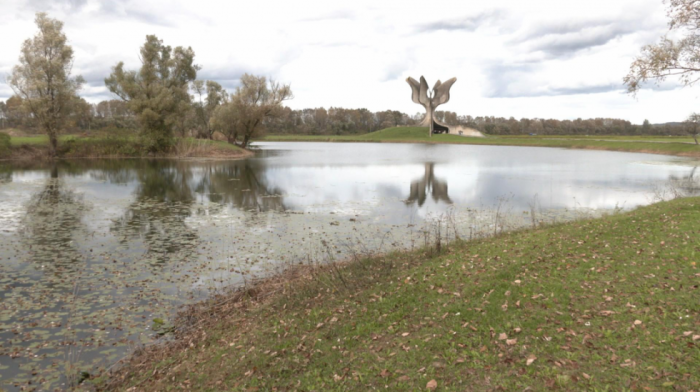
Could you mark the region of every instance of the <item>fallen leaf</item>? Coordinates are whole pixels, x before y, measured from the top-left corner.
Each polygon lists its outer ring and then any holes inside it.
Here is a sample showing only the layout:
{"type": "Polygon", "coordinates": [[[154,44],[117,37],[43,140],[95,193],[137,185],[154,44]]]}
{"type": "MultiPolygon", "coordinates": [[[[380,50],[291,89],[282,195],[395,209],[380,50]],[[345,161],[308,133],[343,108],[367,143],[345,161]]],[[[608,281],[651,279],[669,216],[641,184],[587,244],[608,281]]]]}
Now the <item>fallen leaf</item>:
{"type": "Polygon", "coordinates": [[[426,384],[426,388],[430,390],[433,390],[437,388],[437,383],[435,379],[431,380],[426,384]]]}
{"type": "Polygon", "coordinates": [[[698,340],[700,340],[700,335],[693,335],[692,338],[693,341],[698,340]]]}
{"type": "Polygon", "coordinates": [[[498,340],[506,340],[508,338],[506,333],[500,333],[499,336],[498,340]]]}
{"type": "Polygon", "coordinates": [[[683,331],[683,336],[685,337],[689,336],[693,334],[693,331],[685,331],[684,333],[683,331]]]}
{"type": "Polygon", "coordinates": [[[521,282],[521,280],[515,280],[514,283],[519,285],[521,282]]]}
{"type": "Polygon", "coordinates": [[[521,328],[517,327],[515,329],[514,327],[514,331],[515,333],[519,333],[521,332],[521,328]]]}
{"type": "Polygon", "coordinates": [[[640,320],[635,320],[634,323],[634,325],[641,325],[642,323],[642,321],[640,320]]]}
{"type": "Polygon", "coordinates": [[[403,335],[401,336],[405,337],[409,335],[411,333],[407,332],[405,332],[401,334],[403,335]]]}
{"type": "Polygon", "coordinates": [[[532,364],[537,358],[537,357],[533,355],[529,355],[526,361],[526,365],[528,366],[532,364]]]}
{"type": "Polygon", "coordinates": [[[508,339],[507,341],[506,339],[506,344],[511,346],[516,344],[517,343],[517,339],[508,339]]]}
{"type": "Polygon", "coordinates": [[[591,376],[585,373],[582,373],[582,376],[586,379],[590,379],[591,376]]]}

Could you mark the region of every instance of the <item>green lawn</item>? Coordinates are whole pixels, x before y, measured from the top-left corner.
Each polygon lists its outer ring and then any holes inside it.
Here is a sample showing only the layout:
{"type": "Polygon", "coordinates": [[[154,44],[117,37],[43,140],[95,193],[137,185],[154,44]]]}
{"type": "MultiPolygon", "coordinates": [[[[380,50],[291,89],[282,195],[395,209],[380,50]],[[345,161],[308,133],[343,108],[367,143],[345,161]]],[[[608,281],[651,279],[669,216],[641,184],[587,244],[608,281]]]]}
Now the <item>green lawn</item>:
{"type": "MultiPolygon", "coordinates": [[[[100,156],[125,157],[135,157],[144,155],[138,142],[138,137],[132,134],[125,133],[120,135],[98,134],[89,136],[77,135],[59,135],[59,153],[61,157],[96,157],[100,156]]],[[[175,150],[191,156],[224,156],[231,153],[245,154],[242,148],[223,141],[219,141],[193,138],[176,138],[175,150]]],[[[47,135],[12,137],[9,144],[16,149],[24,147],[46,148],[49,142],[47,135]]]]}
{"type": "MultiPolygon", "coordinates": [[[[700,198],[687,198],[656,204],[623,214],[501,235],[495,238],[457,244],[435,257],[426,252],[400,253],[354,262],[336,270],[331,268],[274,287],[277,294],[262,303],[247,299],[236,303],[217,298],[218,306],[210,313],[218,322],[184,337],[181,344],[147,351],[114,379],[124,381],[112,387],[121,391],[138,384],[138,390],[358,390],[425,390],[429,385],[445,391],[484,390],[516,391],[567,390],[616,391],[700,390],[700,198]]],[[[255,288],[247,292],[254,299],[255,288]]]]}
{"type": "Polygon", "coordinates": [[[700,146],[692,144],[693,138],[680,137],[608,136],[595,136],[589,137],[573,135],[569,136],[488,136],[483,138],[465,137],[454,135],[438,135],[428,136],[427,128],[417,127],[396,127],[356,136],[321,136],[299,135],[271,135],[264,137],[261,141],[304,141],[345,142],[396,142],[419,143],[437,143],[495,145],[534,146],[568,148],[609,150],[631,152],[642,152],[685,156],[700,157],[700,146]]]}
{"type": "MultiPolygon", "coordinates": [[[[35,146],[48,145],[49,140],[47,135],[39,135],[33,136],[11,137],[11,145],[14,146],[30,145],[35,146]]],[[[63,135],[59,137],[59,143],[74,139],[77,137],[74,135],[63,135]]]]}

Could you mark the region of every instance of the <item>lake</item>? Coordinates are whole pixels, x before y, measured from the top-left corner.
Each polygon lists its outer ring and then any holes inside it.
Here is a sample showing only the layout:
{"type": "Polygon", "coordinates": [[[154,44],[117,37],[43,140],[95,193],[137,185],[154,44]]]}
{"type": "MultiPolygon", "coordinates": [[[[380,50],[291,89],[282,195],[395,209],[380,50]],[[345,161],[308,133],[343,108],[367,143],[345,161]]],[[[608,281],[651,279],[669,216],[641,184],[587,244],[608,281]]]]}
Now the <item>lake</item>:
{"type": "Polygon", "coordinates": [[[0,389],[15,390],[28,384],[41,390],[60,387],[81,371],[93,372],[122,358],[134,344],[153,342],[154,319],[171,320],[177,307],[205,297],[213,291],[282,269],[291,264],[339,261],[352,254],[382,252],[425,245],[441,224],[449,238],[474,238],[516,228],[613,213],[673,197],[698,194],[694,162],[689,159],[657,155],[525,147],[408,144],[310,143],[256,143],[256,157],[235,161],[207,160],[69,160],[50,163],[0,162],[0,389]]]}

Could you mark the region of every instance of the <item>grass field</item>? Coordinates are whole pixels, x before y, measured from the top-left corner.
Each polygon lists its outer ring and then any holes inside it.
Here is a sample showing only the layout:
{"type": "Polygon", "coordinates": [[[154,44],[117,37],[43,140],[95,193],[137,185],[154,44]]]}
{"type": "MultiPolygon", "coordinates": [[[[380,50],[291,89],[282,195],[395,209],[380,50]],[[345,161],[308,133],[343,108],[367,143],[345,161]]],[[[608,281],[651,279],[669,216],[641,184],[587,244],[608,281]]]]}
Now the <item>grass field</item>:
{"type": "Polygon", "coordinates": [[[174,343],[145,350],[112,379],[113,390],[177,390],[415,390],[476,391],[571,390],[616,391],[700,390],[700,197],[658,203],[628,213],[501,235],[490,239],[455,244],[438,256],[427,250],[394,254],[353,262],[338,268],[307,274],[274,287],[272,297],[260,302],[255,300],[264,287],[248,289],[240,301],[228,301],[224,295],[201,304],[199,313],[215,319],[193,330],[174,343]]]}
{"type": "MultiPolygon", "coordinates": [[[[127,134],[121,135],[102,135],[98,134],[93,136],[75,135],[59,135],[59,157],[68,158],[95,157],[139,157],[145,155],[140,146],[136,136],[127,134]]],[[[223,157],[249,154],[239,147],[222,141],[189,138],[177,138],[174,151],[166,156],[201,157],[223,157]]],[[[9,140],[14,152],[14,158],[35,157],[46,155],[45,151],[48,146],[48,136],[44,135],[35,136],[14,136],[9,140]]]]}
{"type": "Polygon", "coordinates": [[[700,146],[695,145],[692,138],[682,137],[654,137],[632,136],[544,136],[490,136],[483,138],[465,137],[454,135],[438,135],[428,136],[427,128],[417,127],[396,127],[356,136],[318,136],[296,135],[268,135],[260,141],[302,141],[337,142],[394,142],[417,143],[438,143],[492,145],[534,146],[585,149],[609,150],[631,152],[642,152],[683,156],[700,157],[700,146]]]}

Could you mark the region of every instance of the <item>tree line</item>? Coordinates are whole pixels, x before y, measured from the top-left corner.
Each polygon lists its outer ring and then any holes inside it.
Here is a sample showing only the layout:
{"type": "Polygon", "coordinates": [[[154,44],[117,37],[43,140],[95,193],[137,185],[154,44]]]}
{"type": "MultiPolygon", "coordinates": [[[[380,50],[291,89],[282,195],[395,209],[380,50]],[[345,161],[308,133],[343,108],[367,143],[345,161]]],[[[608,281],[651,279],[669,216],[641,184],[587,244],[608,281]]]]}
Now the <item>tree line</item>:
{"type": "MultiPolygon", "coordinates": [[[[450,111],[437,111],[435,115],[438,121],[451,125],[464,125],[492,135],[665,135],[679,136],[693,133],[691,129],[697,128],[697,121],[651,125],[647,120],[641,126],[622,119],[604,118],[564,120],[552,119],[459,115],[450,111]]],[[[323,135],[356,135],[399,126],[414,126],[420,122],[424,114],[418,113],[411,115],[393,110],[374,112],[364,108],[350,109],[336,107],[324,108],[291,109],[285,105],[275,110],[274,116],[268,115],[254,131],[245,133],[249,138],[261,136],[264,132],[276,134],[323,135]]],[[[236,134],[237,128],[231,118],[237,115],[230,105],[226,107],[230,94],[216,82],[195,80],[190,87],[191,99],[187,105],[181,105],[181,110],[172,126],[174,134],[179,137],[224,138],[232,142],[244,133],[236,134]]],[[[96,104],[91,104],[80,98],[67,120],[68,128],[77,131],[106,130],[115,132],[120,129],[131,130],[138,128],[138,120],[125,101],[116,99],[102,101],[96,104]]],[[[0,128],[15,128],[27,130],[37,130],[37,125],[30,113],[23,110],[22,99],[13,95],[5,102],[0,101],[0,128]]]]}
{"type": "Polygon", "coordinates": [[[184,135],[194,123],[197,136],[211,138],[216,130],[221,132],[229,142],[245,148],[256,133],[262,129],[266,120],[278,114],[282,108],[282,102],[293,97],[290,86],[269,80],[265,77],[246,74],[242,75],[240,86],[228,93],[216,82],[196,79],[201,66],[195,63],[195,53],[191,47],[173,47],[166,45],[154,35],[148,35],[140,51],[141,67],[134,70],[126,70],[123,62],[117,63],[104,81],[107,89],[121,100],[91,105],[77,95],[85,82],[82,77],[71,75],[74,58],[72,47],[68,45],[62,22],[39,11],[34,19],[38,30],[35,36],[23,42],[18,63],[6,80],[16,94],[0,105],[1,125],[33,126],[49,136],[49,156],[57,156],[58,134],[71,126],[91,129],[96,119],[113,121],[115,125],[126,127],[136,125],[143,150],[150,153],[166,152],[173,148],[177,133],[184,135]]]}

